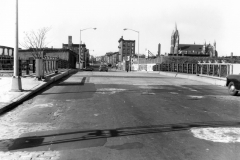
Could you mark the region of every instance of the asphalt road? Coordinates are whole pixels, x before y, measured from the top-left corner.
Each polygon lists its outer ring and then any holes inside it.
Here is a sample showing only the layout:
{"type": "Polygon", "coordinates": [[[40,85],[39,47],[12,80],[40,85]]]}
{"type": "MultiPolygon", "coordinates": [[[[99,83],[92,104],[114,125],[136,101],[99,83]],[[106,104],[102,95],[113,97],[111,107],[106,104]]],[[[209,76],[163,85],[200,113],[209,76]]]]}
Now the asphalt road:
{"type": "Polygon", "coordinates": [[[52,158],[64,160],[142,160],[156,160],[235,160],[240,159],[240,138],[239,117],[240,97],[228,96],[226,88],[195,81],[178,78],[162,76],[156,73],[136,72],[122,72],[114,70],[107,72],[79,72],[53,84],[14,109],[1,117],[0,120],[2,127],[0,135],[0,157],[20,158],[50,159],[52,158]]]}

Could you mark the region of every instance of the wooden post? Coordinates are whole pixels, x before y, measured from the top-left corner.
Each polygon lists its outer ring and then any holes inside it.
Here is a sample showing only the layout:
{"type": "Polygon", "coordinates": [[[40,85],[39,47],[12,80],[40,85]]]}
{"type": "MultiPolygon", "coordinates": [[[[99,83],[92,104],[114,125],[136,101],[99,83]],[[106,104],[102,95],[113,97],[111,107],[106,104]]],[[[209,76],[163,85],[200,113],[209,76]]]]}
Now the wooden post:
{"type": "Polygon", "coordinates": [[[59,60],[60,59],[56,58],[56,70],[58,73],[58,66],[59,60]]]}
{"type": "Polygon", "coordinates": [[[33,67],[33,72],[34,74],[36,70],[35,65],[36,67],[35,62],[35,58],[32,62],[34,63],[32,63],[33,67]]]}
{"type": "Polygon", "coordinates": [[[213,69],[213,77],[214,75],[214,69],[215,65],[214,64],[212,65],[213,69]]]}
{"type": "Polygon", "coordinates": [[[198,73],[198,64],[194,64],[196,65],[195,69],[196,67],[196,76],[198,73]]]}
{"type": "Polygon", "coordinates": [[[227,77],[229,74],[229,65],[227,65],[227,77]]]}
{"type": "Polygon", "coordinates": [[[22,62],[19,58],[19,64],[18,62],[19,68],[19,76],[22,76],[22,62]]]}
{"type": "Polygon", "coordinates": [[[44,64],[44,70],[46,73],[47,75],[48,71],[48,66],[47,57],[44,61],[43,66],[44,64]]]}
{"type": "Polygon", "coordinates": [[[208,73],[209,65],[207,63],[207,76],[209,72],[208,73]]]}
{"type": "Polygon", "coordinates": [[[194,74],[194,64],[192,62],[191,66],[192,64],[192,74],[194,74]]]}
{"type": "Polygon", "coordinates": [[[55,72],[54,63],[54,58],[51,58],[51,64],[52,72],[55,72]]]}
{"type": "Polygon", "coordinates": [[[218,72],[217,70],[218,74],[218,77],[220,77],[220,65],[218,63],[218,72]]]}
{"type": "Polygon", "coordinates": [[[30,70],[29,64],[30,60],[26,60],[26,74],[29,75],[29,68],[30,70]]]}
{"type": "Polygon", "coordinates": [[[200,65],[201,69],[201,76],[203,73],[203,64],[200,65]]]}
{"type": "Polygon", "coordinates": [[[40,79],[40,59],[36,59],[35,61],[36,65],[36,78],[40,79]]]}

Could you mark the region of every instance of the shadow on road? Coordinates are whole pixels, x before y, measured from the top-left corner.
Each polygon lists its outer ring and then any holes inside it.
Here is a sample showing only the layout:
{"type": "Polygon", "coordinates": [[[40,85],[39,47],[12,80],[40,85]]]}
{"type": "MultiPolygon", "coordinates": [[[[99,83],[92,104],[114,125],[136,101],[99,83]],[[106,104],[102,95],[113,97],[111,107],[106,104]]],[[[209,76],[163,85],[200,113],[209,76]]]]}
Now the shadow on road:
{"type": "Polygon", "coordinates": [[[80,148],[94,147],[99,146],[103,146],[106,142],[106,138],[137,135],[155,133],[171,132],[176,131],[181,131],[188,130],[192,128],[220,127],[229,127],[240,126],[240,122],[232,122],[220,121],[218,122],[206,122],[184,123],[176,124],[154,125],[149,126],[129,127],[112,129],[94,130],[68,130],[61,130],[37,132],[33,132],[21,135],[22,138],[1,140],[0,143],[0,151],[9,151],[18,150],[25,151],[54,150],[64,150],[80,148]]]}

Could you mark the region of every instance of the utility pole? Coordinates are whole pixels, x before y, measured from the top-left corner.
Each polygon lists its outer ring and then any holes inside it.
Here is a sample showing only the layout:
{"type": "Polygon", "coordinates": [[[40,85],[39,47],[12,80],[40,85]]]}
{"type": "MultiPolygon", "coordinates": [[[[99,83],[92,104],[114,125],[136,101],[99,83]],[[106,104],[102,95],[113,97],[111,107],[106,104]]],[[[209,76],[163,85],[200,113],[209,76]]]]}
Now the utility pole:
{"type": "Polygon", "coordinates": [[[19,66],[18,59],[19,61],[18,56],[18,0],[16,0],[16,18],[15,39],[14,56],[14,74],[12,78],[12,87],[10,91],[13,92],[20,92],[22,91],[22,87],[21,78],[19,75],[19,66]]]}

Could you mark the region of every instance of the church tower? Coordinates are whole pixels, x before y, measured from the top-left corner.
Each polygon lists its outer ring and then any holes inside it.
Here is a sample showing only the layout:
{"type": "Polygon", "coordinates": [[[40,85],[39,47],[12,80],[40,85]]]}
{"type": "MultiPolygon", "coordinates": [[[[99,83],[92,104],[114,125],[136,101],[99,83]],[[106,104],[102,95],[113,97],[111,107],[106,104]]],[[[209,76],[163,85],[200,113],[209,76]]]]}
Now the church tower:
{"type": "Polygon", "coordinates": [[[178,51],[179,43],[179,36],[176,37],[176,38],[174,50],[174,54],[178,55],[178,51]]]}
{"type": "Polygon", "coordinates": [[[213,45],[212,49],[213,47],[213,57],[217,57],[216,52],[216,41],[214,41],[213,45]]]}
{"type": "Polygon", "coordinates": [[[173,54],[174,50],[174,30],[172,33],[171,39],[171,43],[170,54],[173,54]]]}
{"type": "Polygon", "coordinates": [[[204,44],[203,43],[202,54],[206,54],[206,40],[204,44]]]}
{"type": "Polygon", "coordinates": [[[177,54],[178,55],[179,39],[179,33],[177,29],[177,25],[175,23],[175,27],[174,40],[174,44],[175,42],[174,47],[174,54],[177,54]]]}

